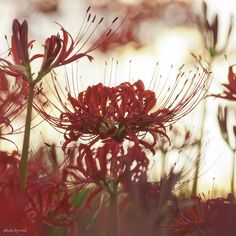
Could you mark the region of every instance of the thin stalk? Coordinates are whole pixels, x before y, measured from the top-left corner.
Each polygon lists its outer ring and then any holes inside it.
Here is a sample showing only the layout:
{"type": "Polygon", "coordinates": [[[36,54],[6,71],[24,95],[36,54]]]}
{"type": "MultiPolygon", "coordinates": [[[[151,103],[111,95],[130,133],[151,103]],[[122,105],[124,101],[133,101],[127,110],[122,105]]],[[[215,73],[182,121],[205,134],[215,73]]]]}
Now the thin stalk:
{"type": "Polygon", "coordinates": [[[232,166],[231,179],[231,192],[234,197],[235,195],[235,189],[234,185],[235,181],[235,164],[236,154],[236,150],[233,150],[232,162],[232,166]]]}
{"type": "Polygon", "coordinates": [[[109,236],[119,236],[118,218],[118,199],[117,186],[114,186],[114,190],[112,194],[110,196],[110,203],[109,207],[110,215],[110,229],[109,236]]]}
{"type": "Polygon", "coordinates": [[[198,142],[198,154],[196,163],[195,167],[195,171],[192,190],[192,195],[196,195],[197,191],[198,183],[199,172],[201,159],[201,154],[203,143],[204,133],[205,127],[206,111],[207,103],[205,98],[202,102],[202,115],[200,132],[200,138],[198,142]]]}
{"type": "MultiPolygon", "coordinates": [[[[192,195],[196,195],[197,194],[198,180],[200,167],[201,161],[201,153],[202,153],[205,130],[207,109],[207,98],[206,98],[202,100],[202,115],[200,125],[201,125],[200,130],[200,138],[198,144],[198,152],[197,161],[196,161],[194,177],[192,191],[192,195]]],[[[209,67],[211,70],[212,66],[212,63],[214,58],[212,56],[209,63],[209,67]]]]}
{"type": "Polygon", "coordinates": [[[20,169],[20,188],[22,192],[24,192],[26,183],[27,169],[27,164],[29,147],[30,135],[31,126],[32,114],[32,109],[33,103],[34,91],[35,85],[32,83],[30,83],[29,90],[29,92],[27,104],[27,111],[25,123],[24,137],[23,141],[22,152],[19,169],[20,169]]]}

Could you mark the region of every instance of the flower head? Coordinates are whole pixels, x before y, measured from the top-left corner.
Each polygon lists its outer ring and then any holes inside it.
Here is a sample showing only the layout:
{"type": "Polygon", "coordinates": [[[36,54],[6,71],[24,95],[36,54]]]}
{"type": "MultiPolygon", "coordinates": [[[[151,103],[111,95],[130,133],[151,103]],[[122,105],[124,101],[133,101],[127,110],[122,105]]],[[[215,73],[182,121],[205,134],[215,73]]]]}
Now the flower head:
{"type": "MultiPolygon", "coordinates": [[[[144,83],[140,80],[134,83],[126,82],[114,87],[108,87],[100,83],[94,86],[90,86],[84,91],[79,93],[77,97],[73,96],[69,91],[66,102],[62,101],[59,91],[56,92],[59,100],[63,108],[59,110],[61,115],[58,117],[52,116],[45,111],[43,107],[36,105],[37,109],[42,116],[55,127],[64,130],[65,141],[63,147],[64,151],[67,145],[73,141],[82,140],[89,140],[91,145],[100,140],[104,142],[111,140],[122,142],[128,140],[132,141],[136,144],[140,144],[154,152],[154,147],[156,143],[156,135],[168,137],[166,128],[190,112],[198,103],[202,98],[206,92],[209,74],[205,69],[192,74],[191,73],[186,77],[181,68],[173,84],[169,87],[164,87],[160,93],[155,94],[155,92],[145,88],[144,83]],[[147,133],[152,137],[153,141],[147,141],[145,137],[147,133]]],[[[57,89],[56,83],[55,88],[57,89]]]]}
{"type": "MultiPolygon", "coordinates": [[[[90,12],[90,8],[88,8],[83,22],[80,31],[75,39],[61,26],[62,38],[59,34],[55,35],[52,35],[45,40],[43,53],[36,54],[30,57],[29,55],[29,51],[33,46],[34,40],[28,41],[28,25],[27,21],[20,22],[16,19],[13,21],[10,54],[13,60],[8,60],[5,58],[0,58],[0,70],[11,76],[21,76],[27,80],[32,80],[34,73],[31,72],[31,62],[38,58],[42,58],[41,67],[37,75],[36,82],[42,79],[42,77],[55,68],[78,60],[83,57],[87,57],[90,61],[94,58],[88,54],[97,48],[113,34],[113,26],[118,18],[115,18],[109,26],[102,33],[97,39],[93,41],[91,45],[87,46],[87,44],[93,37],[94,32],[98,29],[104,18],[97,19],[96,15],[92,15],[90,12]]],[[[118,30],[118,26],[114,31],[118,30]]]]}

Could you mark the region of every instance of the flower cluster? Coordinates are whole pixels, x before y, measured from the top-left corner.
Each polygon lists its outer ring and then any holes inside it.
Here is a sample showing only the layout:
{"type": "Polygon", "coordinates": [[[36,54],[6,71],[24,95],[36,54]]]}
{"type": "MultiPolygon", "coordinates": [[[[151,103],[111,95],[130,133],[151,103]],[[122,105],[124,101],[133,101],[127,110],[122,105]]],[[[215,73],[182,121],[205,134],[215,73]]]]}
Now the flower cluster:
{"type": "MultiPolygon", "coordinates": [[[[11,151],[0,150],[0,230],[5,229],[2,234],[15,229],[14,233],[23,233],[30,236],[53,235],[63,236],[88,235],[136,236],[147,235],[187,235],[191,233],[212,235],[235,234],[234,220],[235,212],[234,188],[229,198],[210,199],[205,201],[195,196],[183,200],[175,190],[181,189],[185,169],[176,171],[174,162],[169,172],[162,172],[160,179],[150,180],[151,159],[167,153],[172,141],[174,150],[180,153],[183,149],[194,148],[194,142],[190,142],[191,131],[181,132],[173,125],[192,111],[206,95],[211,81],[211,72],[201,64],[188,71],[181,66],[173,77],[170,72],[166,79],[155,71],[148,90],[143,81],[139,80],[110,86],[100,83],[79,91],[63,90],[55,69],[86,57],[92,62],[91,52],[103,44],[118,28],[113,29],[117,17],[94,41],[90,40],[104,19],[91,14],[88,7],[79,33],[75,38],[61,26],[61,34],[52,35],[45,40],[43,53],[31,54],[34,41],[28,39],[28,25],[26,21],[20,22],[14,19],[12,27],[11,47],[7,56],[0,59],[0,139],[9,140],[4,136],[20,132],[24,133],[22,148],[11,151]],[[54,128],[63,134],[63,146],[45,143],[36,151],[30,147],[32,131],[32,119],[35,111],[54,128]],[[51,77],[48,84],[53,83],[52,89],[58,103],[52,100],[42,81],[48,73],[51,77]],[[18,120],[20,113],[25,120],[23,130],[14,128],[14,121],[18,120]],[[33,73],[33,64],[36,60],[40,62],[38,72],[33,73]],[[228,220],[226,224],[220,224],[223,217],[228,220]],[[183,134],[182,142],[175,139],[183,134]]],[[[225,91],[217,97],[235,101],[235,76],[232,65],[229,70],[229,83],[224,85],[225,91]]],[[[204,5],[204,25],[212,38],[211,49],[216,53],[218,17],[211,26],[206,19],[206,5],[204,5]]],[[[227,113],[220,110],[219,120],[224,138],[228,140],[227,113]]],[[[77,78],[67,78],[67,83],[77,84],[77,78]]],[[[41,121],[36,125],[40,127],[41,121]]]]}

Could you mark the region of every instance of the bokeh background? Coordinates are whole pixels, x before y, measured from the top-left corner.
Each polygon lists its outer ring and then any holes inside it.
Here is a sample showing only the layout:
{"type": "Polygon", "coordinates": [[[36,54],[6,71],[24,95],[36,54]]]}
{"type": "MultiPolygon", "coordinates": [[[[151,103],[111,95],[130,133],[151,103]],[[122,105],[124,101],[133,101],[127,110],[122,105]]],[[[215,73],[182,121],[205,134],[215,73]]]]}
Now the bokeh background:
{"type": "MultiPolygon", "coordinates": [[[[82,59],[75,67],[67,66],[67,75],[71,76],[71,71],[76,69],[76,75],[79,80],[79,90],[85,89],[89,85],[105,81],[106,84],[112,85],[129,80],[142,79],[148,88],[157,62],[159,63],[160,73],[164,79],[168,74],[172,64],[176,69],[183,64],[189,65],[195,63],[195,59],[191,54],[200,55],[206,62],[210,59],[204,49],[204,45],[200,31],[195,18],[201,15],[202,1],[180,0],[99,0],[95,1],[89,0],[0,0],[0,52],[5,52],[9,47],[5,34],[10,40],[12,19],[28,20],[30,38],[38,40],[34,50],[42,50],[42,44],[47,37],[60,31],[60,27],[55,22],[59,23],[69,31],[72,35],[76,35],[81,26],[86,10],[90,5],[94,14],[105,17],[104,26],[109,24],[117,15],[121,21],[126,18],[112,38],[96,51],[92,53],[95,59],[92,63],[82,59]]],[[[213,98],[207,98],[207,111],[204,142],[204,150],[201,155],[201,161],[199,181],[199,192],[209,193],[215,196],[226,194],[230,191],[230,180],[232,161],[232,155],[228,147],[222,138],[217,120],[217,106],[224,103],[213,98]]],[[[210,89],[210,93],[219,93],[222,89],[221,84],[227,81],[228,65],[236,63],[236,29],[234,26],[227,49],[224,54],[214,58],[212,65],[213,80],[210,89]]],[[[219,45],[224,44],[231,15],[236,14],[236,5],[233,0],[208,0],[208,19],[211,21],[215,14],[219,14],[219,45]]],[[[51,128],[44,122],[33,130],[31,149],[35,150],[43,143],[51,143],[55,142],[59,147],[63,136],[51,128]]],[[[174,151],[170,153],[165,165],[166,170],[178,162],[191,172],[194,168],[194,162],[196,158],[196,150],[190,148],[184,155],[183,160],[179,152],[174,151]]],[[[202,114],[200,106],[185,118],[177,123],[176,127],[183,129],[183,126],[190,131],[192,140],[199,137],[199,118],[202,114]]],[[[160,160],[153,164],[150,179],[160,177],[160,160]]],[[[21,148],[22,135],[20,134],[13,137],[14,142],[21,148]]],[[[66,73],[62,67],[57,73],[62,79],[61,83],[63,88],[63,78],[66,73]]],[[[5,142],[1,142],[0,147],[6,149],[15,148],[5,142]]],[[[173,141],[178,143],[181,135],[171,136],[173,141]]],[[[233,112],[230,124],[234,125],[235,114],[233,112]]],[[[193,183],[189,181],[189,189],[193,183]]],[[[99,34],[102,27],[95,33],[99,34]]],[[[232,136],[232,143],[236,139],[232,136]]],[[[233,23],[236,25],[236,16],[233,23]]],[[[229,103],[226,105],[235,106],[229,103]]],[[[191,175],[187,179],[191,180],[191,175]]]]}

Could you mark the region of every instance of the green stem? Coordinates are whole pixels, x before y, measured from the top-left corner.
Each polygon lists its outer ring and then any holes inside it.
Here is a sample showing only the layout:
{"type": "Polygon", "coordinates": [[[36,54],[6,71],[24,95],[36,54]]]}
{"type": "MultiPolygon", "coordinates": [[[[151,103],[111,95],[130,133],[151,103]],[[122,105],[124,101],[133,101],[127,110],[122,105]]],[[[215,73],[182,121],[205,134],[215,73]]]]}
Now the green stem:
{"type": "Polygon", "coordinates": [[[231,192],[234,197],[235,195],[234,183],[235,177],[235,162],[236,154],[236,150],[233,150],[232,168],[231,179],[231,192]]]}
{"type": "Polygon", "coordinates": [[[20,163],[20,188],[22,192],[24,192],[26,183],[27,169],[27,163],[29,147],[30,135],[31,126],[32,112],[33,101],[34,93],[34,89],[35,87],[33,83],[30,83],[29,90],[29,92],[27,104],[27,113],[25,123],[24,137],[23,142],[22,153],[20,163]]]}

